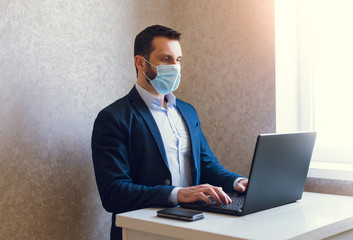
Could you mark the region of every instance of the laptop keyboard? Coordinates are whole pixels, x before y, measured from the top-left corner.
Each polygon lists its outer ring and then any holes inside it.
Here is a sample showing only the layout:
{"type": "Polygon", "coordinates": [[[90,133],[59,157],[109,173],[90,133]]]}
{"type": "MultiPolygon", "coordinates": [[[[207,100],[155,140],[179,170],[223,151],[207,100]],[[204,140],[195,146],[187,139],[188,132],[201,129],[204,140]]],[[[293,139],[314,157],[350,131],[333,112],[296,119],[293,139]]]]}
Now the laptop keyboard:
{"type": "Polygon", "coordinates": [[[228,194],[232,201],[232,202],[226,205],[227,204],[221,204],[217,203],[214,199],[210,197],[210,198],[212,201],[212,203],[203,205],[206,206],[209,208],[223,209],[232,210],[241,210],[243,206],[244,198],[243,196],[238,196],[240,195],[236,193],[232,194],[233,193],[229,194],[228,194]]]}
{"type": "Polygon", "coordinates": [[[219,204],[211,197],[208,198],[213,202],[209,204],[201,200],[193,203],[180,203],[180,206],[184,208],[192,209],[196,210],[213,212],[232,215],[241,215],[243,210],[242,210],[244,199],[245,194],[233,193],[228,193],[228,194],[232,201],[231,203],[226,205],[224,204],[219,204]]]}

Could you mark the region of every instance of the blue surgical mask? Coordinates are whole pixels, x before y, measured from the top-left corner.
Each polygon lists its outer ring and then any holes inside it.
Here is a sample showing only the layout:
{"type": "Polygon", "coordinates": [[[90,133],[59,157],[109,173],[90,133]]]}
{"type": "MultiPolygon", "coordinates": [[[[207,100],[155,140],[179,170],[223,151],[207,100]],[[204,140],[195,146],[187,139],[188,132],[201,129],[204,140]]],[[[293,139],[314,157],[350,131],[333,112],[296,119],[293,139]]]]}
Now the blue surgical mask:
{"type": "Polygon", "coordinates": [[[157,92],[163,95],[165,95],[174,91],[178,88],[180,81],[181,74],[180,71],[180,65],[176,64],[170,65],[162,65],[156,66],[152,64],[144,58],[145,61],[156,68],[157,70],[157,74],[156,78],[152,80],[147,77],[145,73],[146,72],[143,72],[145,76],[150,82],[157,92]]]}

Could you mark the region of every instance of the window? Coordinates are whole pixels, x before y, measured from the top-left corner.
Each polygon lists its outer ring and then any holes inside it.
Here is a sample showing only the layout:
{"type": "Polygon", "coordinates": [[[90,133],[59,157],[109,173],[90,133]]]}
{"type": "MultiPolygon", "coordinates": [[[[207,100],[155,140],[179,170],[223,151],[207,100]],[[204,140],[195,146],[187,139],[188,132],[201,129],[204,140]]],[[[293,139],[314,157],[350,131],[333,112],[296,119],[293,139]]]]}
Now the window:
{"type": "Polygon", "coordinates": [[[290,1],[276,0],[276,56],[277,132],[314,130],[318,133],[312,161],[336,162],[353,164],[353,24],[353,0],[304,0],[290,1]]]}

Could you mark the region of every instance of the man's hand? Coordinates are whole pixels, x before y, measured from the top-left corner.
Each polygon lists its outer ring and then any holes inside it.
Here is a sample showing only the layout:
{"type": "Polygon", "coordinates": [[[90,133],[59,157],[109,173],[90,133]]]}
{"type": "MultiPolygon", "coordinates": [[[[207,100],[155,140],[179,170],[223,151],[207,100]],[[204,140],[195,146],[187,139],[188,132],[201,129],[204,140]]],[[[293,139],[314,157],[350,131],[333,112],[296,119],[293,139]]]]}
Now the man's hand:
{"type": "Polygon", "coordinates": [[[239,181],[236,186],[236,191],[241,192],[239,193],[243,193],[246,189],[248,184],[248,179],[243,179],[239,181]]]}
{"type": "Polygon", "coordinates": [[[202,185],[182,188],[178,191],[177,198],[178,202],[183,202],[188,203],[195,202],[199,200],[203,200],[207,203],[211,203],[211,200],[207,197],[210,196],[218,203],[220,203],[229,204],[231,201],[230,197],[223,191],[221,187],[216,187],[208,184],[204,184],[202,185]]]}

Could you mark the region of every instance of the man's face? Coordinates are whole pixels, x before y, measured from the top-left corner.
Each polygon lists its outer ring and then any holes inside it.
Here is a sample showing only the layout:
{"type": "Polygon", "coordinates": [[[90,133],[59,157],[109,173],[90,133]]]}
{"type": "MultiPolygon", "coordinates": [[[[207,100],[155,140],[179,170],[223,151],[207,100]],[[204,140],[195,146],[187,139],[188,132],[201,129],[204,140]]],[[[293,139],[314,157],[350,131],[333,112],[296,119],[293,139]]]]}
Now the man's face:
{"type": "MultiPolygon", "coordinates": [[[[182,56],[181,46],[180,45],[179,41],[175,40],[171,40],[165,37],[155,37],[152,42],[152,51],[150,54],[149,60],[147,59],[150,63],[156,66],[163,65],[180,64],[182,56]]],[[[146,69],[145,73],[149,79],[155,79],[157,75],[156,68],[148,63],[146,61],[146,69]]]]}

